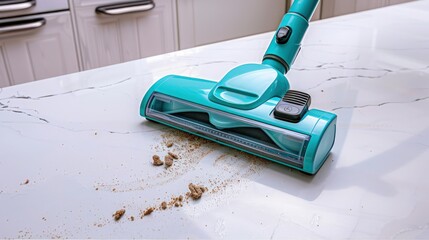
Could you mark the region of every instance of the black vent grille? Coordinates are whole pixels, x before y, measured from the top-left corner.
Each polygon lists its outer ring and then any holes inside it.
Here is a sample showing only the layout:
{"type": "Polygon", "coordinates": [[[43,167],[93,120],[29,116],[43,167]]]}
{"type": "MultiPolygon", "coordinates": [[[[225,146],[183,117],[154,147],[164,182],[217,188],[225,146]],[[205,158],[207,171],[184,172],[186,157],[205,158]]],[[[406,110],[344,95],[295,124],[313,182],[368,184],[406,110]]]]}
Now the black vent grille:
{"type": "Polygon", "coordinates": [[[307,103],[310,99],[310,95],[306,93],[298,91],[293,90],[289,90],[284,96],[282,100],[285,102],[288,102],[297,105],[302,106],[307,105],[307,103]]]}

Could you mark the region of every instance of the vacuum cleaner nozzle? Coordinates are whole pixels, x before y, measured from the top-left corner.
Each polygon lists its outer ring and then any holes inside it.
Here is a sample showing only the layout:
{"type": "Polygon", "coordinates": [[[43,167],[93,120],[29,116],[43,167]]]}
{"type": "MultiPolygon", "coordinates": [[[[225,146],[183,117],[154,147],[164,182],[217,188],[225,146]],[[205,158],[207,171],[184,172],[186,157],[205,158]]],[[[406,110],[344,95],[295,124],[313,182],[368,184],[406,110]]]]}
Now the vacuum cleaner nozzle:
{"type": "Polygon", "coordinates": [[[140,113],[143,117],[210,140],[283,164],[310,174],[315,174],[320,168],[327,157],[335,141],[336,121],[336,114],[314,109],[309,109],[311,99],[308,94],[293,90],[289,90],[289,83],[284,75],[292,64],[299,50],[301,40],[308,26],[308,21],[318,2],[317,0],[295,0],[290,12],[286,14],[264,57],[263,64],[247,64],[236,67],[229,72],[218,82],[201,79],[172,75],[167,76],[157,81],[148,91],[143,98],[140,109],[140,113]]]}

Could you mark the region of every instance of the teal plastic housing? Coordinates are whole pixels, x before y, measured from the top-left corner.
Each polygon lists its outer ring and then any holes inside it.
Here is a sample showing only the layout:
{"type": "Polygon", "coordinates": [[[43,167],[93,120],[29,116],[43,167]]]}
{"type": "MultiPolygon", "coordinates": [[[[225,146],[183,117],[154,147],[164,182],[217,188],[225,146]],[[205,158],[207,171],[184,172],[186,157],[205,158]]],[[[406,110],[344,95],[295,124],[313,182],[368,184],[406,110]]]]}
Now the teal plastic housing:
{"type": "Polygon", "coordinates": [[[310,174],[315,174],[326,160],[335,140],[336,122],[336,114],[314,109],[308,110],[299,122],[295,123],[277,119],[273,115],[273,111],[276,105],[290,88],[289,83],[285,75],[295,60],[301,46],[301,42],[308,27],[308,22],[317,6],[318,0],[295,0],[289,12],[285,15],[278,29],[290,29],[287,41],[278,41],[277,31],[263,58],[262,64],[245,64],[237,67],[228,72],[219,82],[173,75],[166,76],[155,83],[144,96],[140,108],[140,115],[146,118],[211,140],[300,170],[310,174]]]}
{"type": "MultiPolygon", "coordinates": [[[[299,123],[293,123],[277,119],[272,116],[272,111],[281,98],[275,97],[270,99],[257,107],[250,110],[246,110],[235,108],[211,101],[208,96],[210,91],[216,86],[217,82],[201,79],[173,75],[169,75],[156,82],[148,91],[144,97],[140,109],[140,115],[149,119],[182,130],[236,149],[244,151],[305,172],[314,175],[320,168],[327,157],[334,143],[336,124],[336,115],[328,112],[312,109],[307,112],[299,123]],[[216,133],[207,133],[194,128],[189,128],[193,123],[188,120],[185,124],[181,123],[183,117],[175,117],[175,113],[186,112],[196,113],[197,109],[193,106],[199,106],[201,110],[214,115],[210,117],[210,121],[220,132],[227,130],[251,125],[264,131],[271,130],[270,126],[275,130],[271,131],[276,133],[275,129],[283,129],[282,136],[269,136],[284,142],[275,144],[283,151],[276,156],[274,154],[266,154],[257,148],[246,148],[234,141],[228,142],[218,138],[216,133]],[[159,102],[164,96],[165,100],[159,102]],[[233,118],[229,116],[236,116],[239,118],[233,118]]],[[[265,145],[272,147],[269,143],[265,145]]]]}
{"type": "Polygon", "coordinates": [[[317,7],[318,0],[295,0],[293,3],[287,14],[285,14],[277,30],[284,27],[290,28],[291,34],[286,44],[278,44],[276,40],[276,35],[274,35],[270,44],[263,58],[263,63],[271,65],[278,70],[287,72],[294,62],[301,48],[301,42],[309,26],[308,22],[317,7]],[[281,68],[278,67],[278,63],[282,64],[281,68]],[[277,65],[272,64],[273,60],[277,65]]]}

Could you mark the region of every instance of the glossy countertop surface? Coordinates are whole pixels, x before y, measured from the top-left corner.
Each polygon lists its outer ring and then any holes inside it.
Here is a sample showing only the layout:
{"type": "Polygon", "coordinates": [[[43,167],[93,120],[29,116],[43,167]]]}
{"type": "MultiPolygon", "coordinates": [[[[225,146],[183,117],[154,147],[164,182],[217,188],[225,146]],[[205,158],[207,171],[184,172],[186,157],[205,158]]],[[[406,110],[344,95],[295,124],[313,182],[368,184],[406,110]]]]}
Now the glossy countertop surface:
{"type": "Polygon", "coordinates": [[[429,0],[409,3],[320,21],[312,22],[295,65],[287,75],[292,89],[308,92],[312,97],[312,107],[333,112],[338,115],[336,142],[328,159],[317,174],[313,176],[188,135],[148,121],[139,116],[140,101],[149,87],[160,78],[168,74],[176,74],[213,80],[218,80],[230,69],[243,63],[260,62],[273,33],[268,33],[148,58],[98,69],[0,89],[0,238],[214,238],[218,239],[241,238],[298,238],[321,239],[356,238],[391,239],[429,238],[429,186],[427,178],[429,165],[429,0]],[[169,150],[179,155],[170,168],[152,166],[152,155],[165,156],[169,150]],[[201,199],[195,201],[185,196],[190,182],[207,187],[201,199]],[[119,221],[113,220],[112,213],[125,208],[125,213],[119,221]],[[172,198],[184,196],[181,206],[175,207],[172,198]],[[142,212],[153,206],[156,210],[141,219],[142,212]],[[169,203],[166,210],[159,208],[163,200],[169,203]],[[173,147],[167,147],[166,142],[173,142],[173,147]]]}

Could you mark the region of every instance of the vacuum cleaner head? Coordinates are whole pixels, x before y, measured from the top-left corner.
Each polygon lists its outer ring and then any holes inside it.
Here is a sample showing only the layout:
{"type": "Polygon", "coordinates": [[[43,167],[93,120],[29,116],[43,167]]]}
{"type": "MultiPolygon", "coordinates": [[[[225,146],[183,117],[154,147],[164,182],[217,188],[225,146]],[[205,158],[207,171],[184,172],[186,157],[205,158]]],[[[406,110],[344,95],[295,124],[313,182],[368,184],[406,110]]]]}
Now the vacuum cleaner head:
{"type": "Polygon", "coordinates": [[[284,75],[295,58],[300,47],[300,42],[308,24],[308,20],[311,16],[318,1],[310,0],[296,0],[291,8],[299,13],[290,12],[286,14],[265,56],[262,64],[247,64],[236,67],[226,74],[224,78],[218,82],[194,78],[172,75],[166,76],[155,83],[144,96],[140,109],[140,114],[146,118],[255,155],[283,164],[310,174],[316,173],[325,161],[334,143],[335,138],[336,120],[336,114],[314,109],[309,110],[311,98],[308,94],[293,90],[289,90],[289,83],[284,75]]]}

